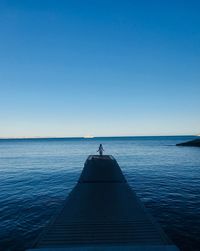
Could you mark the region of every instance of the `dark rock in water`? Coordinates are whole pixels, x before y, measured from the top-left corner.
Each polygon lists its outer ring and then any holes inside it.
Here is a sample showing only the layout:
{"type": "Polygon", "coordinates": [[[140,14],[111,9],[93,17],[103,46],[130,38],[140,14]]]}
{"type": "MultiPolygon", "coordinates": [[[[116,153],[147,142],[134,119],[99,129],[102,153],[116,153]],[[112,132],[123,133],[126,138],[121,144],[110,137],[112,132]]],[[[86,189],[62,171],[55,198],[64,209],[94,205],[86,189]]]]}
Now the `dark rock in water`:
{"type": "Polygon", "coordinates": [[[176,144],[178,146],[189,146],[200,147],[200,138],[190,141],[182,143],[176,144]]]}

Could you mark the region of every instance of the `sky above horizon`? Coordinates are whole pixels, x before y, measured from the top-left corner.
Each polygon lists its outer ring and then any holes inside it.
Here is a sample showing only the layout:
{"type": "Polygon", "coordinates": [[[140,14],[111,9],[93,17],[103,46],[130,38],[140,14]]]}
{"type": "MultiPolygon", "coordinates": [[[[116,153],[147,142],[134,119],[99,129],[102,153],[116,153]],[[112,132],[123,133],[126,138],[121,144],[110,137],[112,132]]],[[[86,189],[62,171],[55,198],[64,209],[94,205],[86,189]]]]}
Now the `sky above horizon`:
{"type": "Polygon", "coordinates": [[[157,135],[195,134],[200,133],[200,68],[200,1],[190,1],[170,0],[166,1],[154,0],[129,1],[125,0],[86,0],[82,1],[32,0],[1,0],[0,5],[0,137],[55,137],[92,135],[97,136],[157,135]]]}

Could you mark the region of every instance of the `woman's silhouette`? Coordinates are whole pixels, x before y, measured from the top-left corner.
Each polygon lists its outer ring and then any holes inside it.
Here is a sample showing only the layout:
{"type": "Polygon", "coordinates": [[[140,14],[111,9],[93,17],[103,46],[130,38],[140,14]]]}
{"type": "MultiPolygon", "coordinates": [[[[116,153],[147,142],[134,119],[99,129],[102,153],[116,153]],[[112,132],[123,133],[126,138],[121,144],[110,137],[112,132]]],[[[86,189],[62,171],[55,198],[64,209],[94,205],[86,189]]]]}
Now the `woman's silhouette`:
{"type": "Polygon", "coordinates": [[[97,152],[99,152],[100,156],[104,155],[103,154],[104,149],[103,148],[102,143],[101,145],[100,143],[99,148],[97,152]]]}

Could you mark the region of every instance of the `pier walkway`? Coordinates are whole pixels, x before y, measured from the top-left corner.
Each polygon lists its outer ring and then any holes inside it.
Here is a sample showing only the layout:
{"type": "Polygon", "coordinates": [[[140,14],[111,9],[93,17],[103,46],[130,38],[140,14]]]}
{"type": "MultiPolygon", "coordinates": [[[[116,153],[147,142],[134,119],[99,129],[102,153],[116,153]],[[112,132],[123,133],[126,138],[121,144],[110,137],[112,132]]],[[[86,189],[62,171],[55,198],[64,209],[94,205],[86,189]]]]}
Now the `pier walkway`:
{"type": "Polygon", "coordinates": [[[117,162],[112,156],[104,155],[105,156],[92,155],[86,160],[85,165],[78,182],[69,195],[61,211],[51,222],[40,237],[35,248],[30,250],[38,251],[57,250],[62,251],[67,250],[108,250],[159,251],[178,251],[179,249],[174,245],[170,241],[160,227],[148,213],[136,195],[127,182],[117,162]]]}

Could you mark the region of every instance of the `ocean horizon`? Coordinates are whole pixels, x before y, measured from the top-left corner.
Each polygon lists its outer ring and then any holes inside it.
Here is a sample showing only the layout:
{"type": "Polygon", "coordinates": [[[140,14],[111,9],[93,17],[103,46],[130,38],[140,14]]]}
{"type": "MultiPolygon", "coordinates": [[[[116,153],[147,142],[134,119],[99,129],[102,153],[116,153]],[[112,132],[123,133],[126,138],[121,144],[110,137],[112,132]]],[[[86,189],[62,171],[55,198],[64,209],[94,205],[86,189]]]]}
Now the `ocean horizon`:
{"type": "Polygon", "coordinates": [[[64,137],[58,136],[48,136],[42,137],[44,136],[26,137],[27,136],[21,137],[0,137],[0,140],[16,140],[20,139],[24,140],[25,139],[29,140],[34,139],[71,139],[92,139],[117,138],[140,138],[157,137],[196,137],[200,136],[200,135],[196,134],[197,135],[193,134],[177,134],[173,135],[128,135],[122,136],[124,135],[105,136],[95,136],[91,135],[81,136],[62,136],[64,137]]]}

